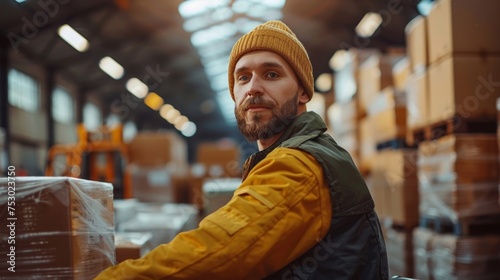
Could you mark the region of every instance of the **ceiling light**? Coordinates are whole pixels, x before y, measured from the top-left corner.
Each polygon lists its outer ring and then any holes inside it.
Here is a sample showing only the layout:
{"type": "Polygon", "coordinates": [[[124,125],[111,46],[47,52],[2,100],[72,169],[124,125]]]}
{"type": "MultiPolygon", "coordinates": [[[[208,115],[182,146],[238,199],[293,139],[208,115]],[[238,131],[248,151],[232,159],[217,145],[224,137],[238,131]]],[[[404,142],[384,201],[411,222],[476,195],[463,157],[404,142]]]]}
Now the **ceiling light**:
{"type": "Polygon", "coordinates": [[[235,24],[237,27],[239,32],[244,34],[249,32],[254,29],[258,25],[263,23],[262,21],[250,20],[247,18],[243,18],[243,17],[235,20],[235,24]]]}
{"type": "Polygon", "coordinates": [[[181,130],[182,126],[186,123],[190,121],[189,120],[186,116],[182,115],[175,119],[173,123],[176,129],[181,130]]]}
{"type": "Polygon", "coordinates": [[[267,21],[272,20],[278,20],[282,18],[283,16],[282,12],[280,10],[270,9],[262,16],[263,19],[267,21]]]}
{"type": "Polygon", "coordinates": [[[200,30],[192,34],[191,39],[192,44],[196,47],[199,47],[220,40],[229,38],[237,33],[237,29],[235,25],[231,22],[225,22],[220,24],[210,27],[206,29],[200,30]]]}
{"type": "Polygon", "coordinates": [[[417,8],[420,14],[424,16],[430,15],[429,14],[433,7],[435,5],[434,0],[422,0],[417,4],[417,8]]]}
{"type": "Polygon", "coordinates": [[[265,6],[259,5],[253,5],[251,9],[247,11],[247,14],[251,17],[258,18],[262,18],[269,9],[270,8],[265,6]]]}
{"type": "Polygon", "coordinates": [[[205,60],[216,59],[223,56],[229,54],[234,44],[235,43],[228,40],[224,40],[215,43],[208,46],[197,48],[198,52],[202,58],[203,59],[205,60]]]}
{"type": "Polygon", "coordinates": [[[338,71],[344,68],[346,64],[350,61],[351,57],[350,58],[350,53],[346,50],[340,49],[342,50],[337,50],[329,61],[329,65],[332,70],[338,71]]]}
{"type": "Polygon", "coordinates": [[[286,0],[264,0],[266,1],[261,1],[261,4],[265,5],[269,7],[280,9],[285,5],[286,0]]]}
{"type": "Polygon", "coordinates": [[[382,22],[382,18],[379,13],[368,12],[362,19],[357,26],[355,30],[358,36],[366,38],[372,36],[374,32],[375,32],[382,22]]]}
{"type": "Polygon", "coordinates": [[[166,119],[166,116],[167,112],[173,109],[175,109],[172,105],[168,104],[165,104],[161,106],[160,111],[159,111],[162,118],[166,119]]]}
{"type": "Polygon", "coordinates": [[[126,85],[126,89],[131,93],[137,97],[140,98],[144,98],[147,94],[149,90],[147,85],[143,83],[143,82],[136,78],[132,78],[127,81],[126,85]]]}
{"type": "Polygon", "coordinates": [[[325,92],[331,90],[333,82],[333,79],[332,74],[326,73],[322,73],[324,74],[319,75],[315,82],[316,88],[322,92],[325,92]]]}
{"type": "Polygon", "coordinates": [[[195,124],[192,122],[186,122],[181,128],[181,132],[185,137],[189,137],[193,136],[196,132],[197,128],[195,124]]]}
{"type": "Polygon", "coordinates": [[[186,20],[185,21],[182,28],[188,32],[192,32],[203,28],[207,26],[207,22],[204,17],[203,17],[199,16],[201,17],[196,17],[186,20]]]}
{"type": "Polygon", "coordinates": [[[14,0],[18,3],[22,3],[26,1],[27,0],[14,0]]]}
{"type": "Polygon", "coordinates": [[[209,67],[225,65],[226,69],[229,62],[229,54],[226,55],[226,56],[215,59],[207,59],[202,57],[201,60],[205,68],[209,68],[209,67]]]}
{"type": "Polygon", "coordinates": [[[210,17],[213,21],[214,22],[218,22],[230,19],[233,15],[233,13],[232,9],[226,6],[227,7],[220,7],[215,10],[211,13],[210,17]]]}
{"type": "Polygon", "coordinates": [[[170,110],[166,113],[164,118],[170,123],[173,124],[174,119],[181,115],[179,111],[177,109],[173,109],[171,110],[170,110]]]}
{"type": "Polygon", "coordinates": [[[110,57],[106,56],[107,57],[102,58],[99,63],[99,66],[103,71],[116,80],[118,80],[123,77],[124,73],[124,69],[120,64],[110,57]]]}
{"type": "Polygon", "coordinates": [[[88,40],[85,38],[71,27],[69,25],[65,24],[58,28],[58,33],[61,38],[67,42],[67,43],[80,52],[83,52],[87,50],[89,46],[88,40]]]}
{"type": "Polygon", "coordinates": [[[151,92],[145,97],[144,102],[147,106],[156,111],[160,109],[160,108],[164,103],[164,101],[162,97],[161,97],[157,94],[153,92],[151,92]]]}
{"type": "Polygon", "coordinates": [[[232,4],[232,8],[235,13],[246,13],[251,7],[251,3],[250,3],[246,1],[241,0],[237,0],[232,4]]]}
{"type": "Polygon", "coordinates": [[[183,18],[187,18],[195,16],[200,14],[205,13],[211,9],[214,9],[223,6],[227,6],[231,0],[212,0],[208,1],[204,0],[191,0],[189,1],[185,1],[180,4],[178,9],[180,14],[183,18]]]}

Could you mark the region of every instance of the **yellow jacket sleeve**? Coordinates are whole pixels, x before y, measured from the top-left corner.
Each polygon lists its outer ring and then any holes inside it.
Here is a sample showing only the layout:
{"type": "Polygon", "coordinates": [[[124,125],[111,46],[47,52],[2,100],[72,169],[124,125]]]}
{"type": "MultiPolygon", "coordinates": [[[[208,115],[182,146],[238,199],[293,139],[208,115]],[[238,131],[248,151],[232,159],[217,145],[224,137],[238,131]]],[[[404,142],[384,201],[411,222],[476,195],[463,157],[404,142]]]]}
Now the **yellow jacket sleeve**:
{"type": "Polygon", "coordinates": [[[180,233],[170,243],[161,245],[140,259],[125,261],[102,272],[96,279],[261,279],[285,266],[320,241],[326,234],[330,225],[331,214],[330,193],[325,183],[321,167],[312,156],[302,151],[288,148],[277,148],[258,164],[252,170],[236,191],[230,202],[201,221],[198,229],[180,233]]]}

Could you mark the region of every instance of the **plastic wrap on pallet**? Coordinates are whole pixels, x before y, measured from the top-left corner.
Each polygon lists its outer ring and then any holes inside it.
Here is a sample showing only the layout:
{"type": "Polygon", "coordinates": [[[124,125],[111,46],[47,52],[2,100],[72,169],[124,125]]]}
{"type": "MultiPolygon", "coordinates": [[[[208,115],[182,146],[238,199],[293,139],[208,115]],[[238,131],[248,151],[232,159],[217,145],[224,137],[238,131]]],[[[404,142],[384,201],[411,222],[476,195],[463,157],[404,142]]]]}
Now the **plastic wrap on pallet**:
{"type": "Polygon", "coordinates": [[[453,279],[476,280],[488,280],[499,279],[500,271],[500,236],[496,235],[491,235],[472,237],[459,237],[454,235],[436,234],[431,241],[432,251],[431,256],[432,268],[432,272],[434,279],[453,279]]]}
{"type": "Polygon", "coordinates": [[[457,134],[446,136],[437,140],[422,142],[419,147],[418,169],[419,189],[421,197],[420,208],[420,215],[447,218],[453,221],[463,217],[469,217],[500,214],[500,207],[498,203],[498,149],[496,135],[484,135],[457,134]]]}
{"type": "Polygon", "coordinates": [[[386,246],[388,258],[389,269],[391,275],[403,275],[409,277],[413,277],[414,270],[413,266],[414,264],[414,260],[412,242],[412,231],[400,231],[390,228],[386,228],[386,246]]]}
{"type": "Polygon", "coordinates": [[[456,184],[452,183],[428,184],[420,182],[420,190],[421,202],[419,206],[419,211],[422,216],[439,217],[446,218],[454,222],[461,218],[469,217],[493,215],[500,214],[500,207],[497,202],[498,192],[498,182],[467,184],[456,184]]]}
{"type": "Polygon", "coordinates": [[[431,242],[433,237],[435,233],[429,229],[417,227],[413,231],[413,243],[414,265],[415,272],[414,277],[418,279],[424,280],[429,279],[429,280],[433,279],[431,273],[432,269],[431,262],[431,242]]]}
{"type": "Polygon", "coordinates": [[[403,149],[395,150],[389,149],[378,152],[375,160],[378,164],[375,165],[372,171],[373,182],[370,190],[375,202],[376,211],[381,217],[385,217],[391,219],[392,223],[400,227],[407,228],[412,228],[418,225],[419,221],[419,214],[418,209],[419,201],[416,160],[417,162],[417,154],[415,150],[409,149],[403,149]]]}
{"type": "Polygon", "coordinates": [[[2,253],[0,260],[0,279],[36,279],[43,278],[66,279],[91,279],[103,270],[115,262],[113,211],[113,186],[109,183],[104,183],[64,177],[16,177],[14,181],[7,178],[0,178],[0,210],[0,219],[10,225],[0,229],[0,249],[2,253]],[[7,269],[14,266],[15,274],[7,269]]]}

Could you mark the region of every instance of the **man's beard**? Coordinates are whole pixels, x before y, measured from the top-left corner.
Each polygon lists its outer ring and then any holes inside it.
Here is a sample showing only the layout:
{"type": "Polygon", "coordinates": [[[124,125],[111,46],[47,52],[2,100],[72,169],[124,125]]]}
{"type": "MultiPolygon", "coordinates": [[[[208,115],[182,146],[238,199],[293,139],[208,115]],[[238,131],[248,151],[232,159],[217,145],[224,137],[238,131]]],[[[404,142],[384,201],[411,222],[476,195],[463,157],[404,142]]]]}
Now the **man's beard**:
{"type": "Polygon", "coordinates": [[[265,101],[261,96],[253,97],[248,99],[236,109],[235,107],[235,114],[239,130],[244,137],[250,142],[251,142],[261,139],[268,139],[283,131],[293,120],[296,116],[298,111],[297,100],[298,102],[298,93],[288,100],[278,109],[275,104],[269,101],[265,101]],[[250,105],[261,105],[272,109],[272,118],[267,122],[263,122],[263,115],[265,113],[258,112],[251,115],[252,123],[247,123],[245,119],[245,108],[250,105]]]}

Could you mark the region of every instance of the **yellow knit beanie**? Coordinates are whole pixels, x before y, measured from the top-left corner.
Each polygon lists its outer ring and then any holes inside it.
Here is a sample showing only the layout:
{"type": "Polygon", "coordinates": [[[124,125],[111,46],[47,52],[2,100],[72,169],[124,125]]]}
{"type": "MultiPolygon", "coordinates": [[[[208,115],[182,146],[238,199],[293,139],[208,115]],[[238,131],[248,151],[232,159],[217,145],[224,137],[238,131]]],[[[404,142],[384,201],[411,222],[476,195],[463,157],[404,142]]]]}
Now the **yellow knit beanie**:
{"type": "Polygon", "coordinates": [[[245,54],[252,51],[261,50],[271,51],[278,54],[286,60],[296,74],[303,86],[305,91],[311,100],[314,91],[312,66],[305,48],[295,35],[282,21],[272,20],[258,26],[248,33],[242,36],[235,44],[232,49],[229,60],[228,75],[229,88],[231,96],[234,101],[234,95],[233,91],[234,83],[234,72],[237,61],[245,54]]]}

